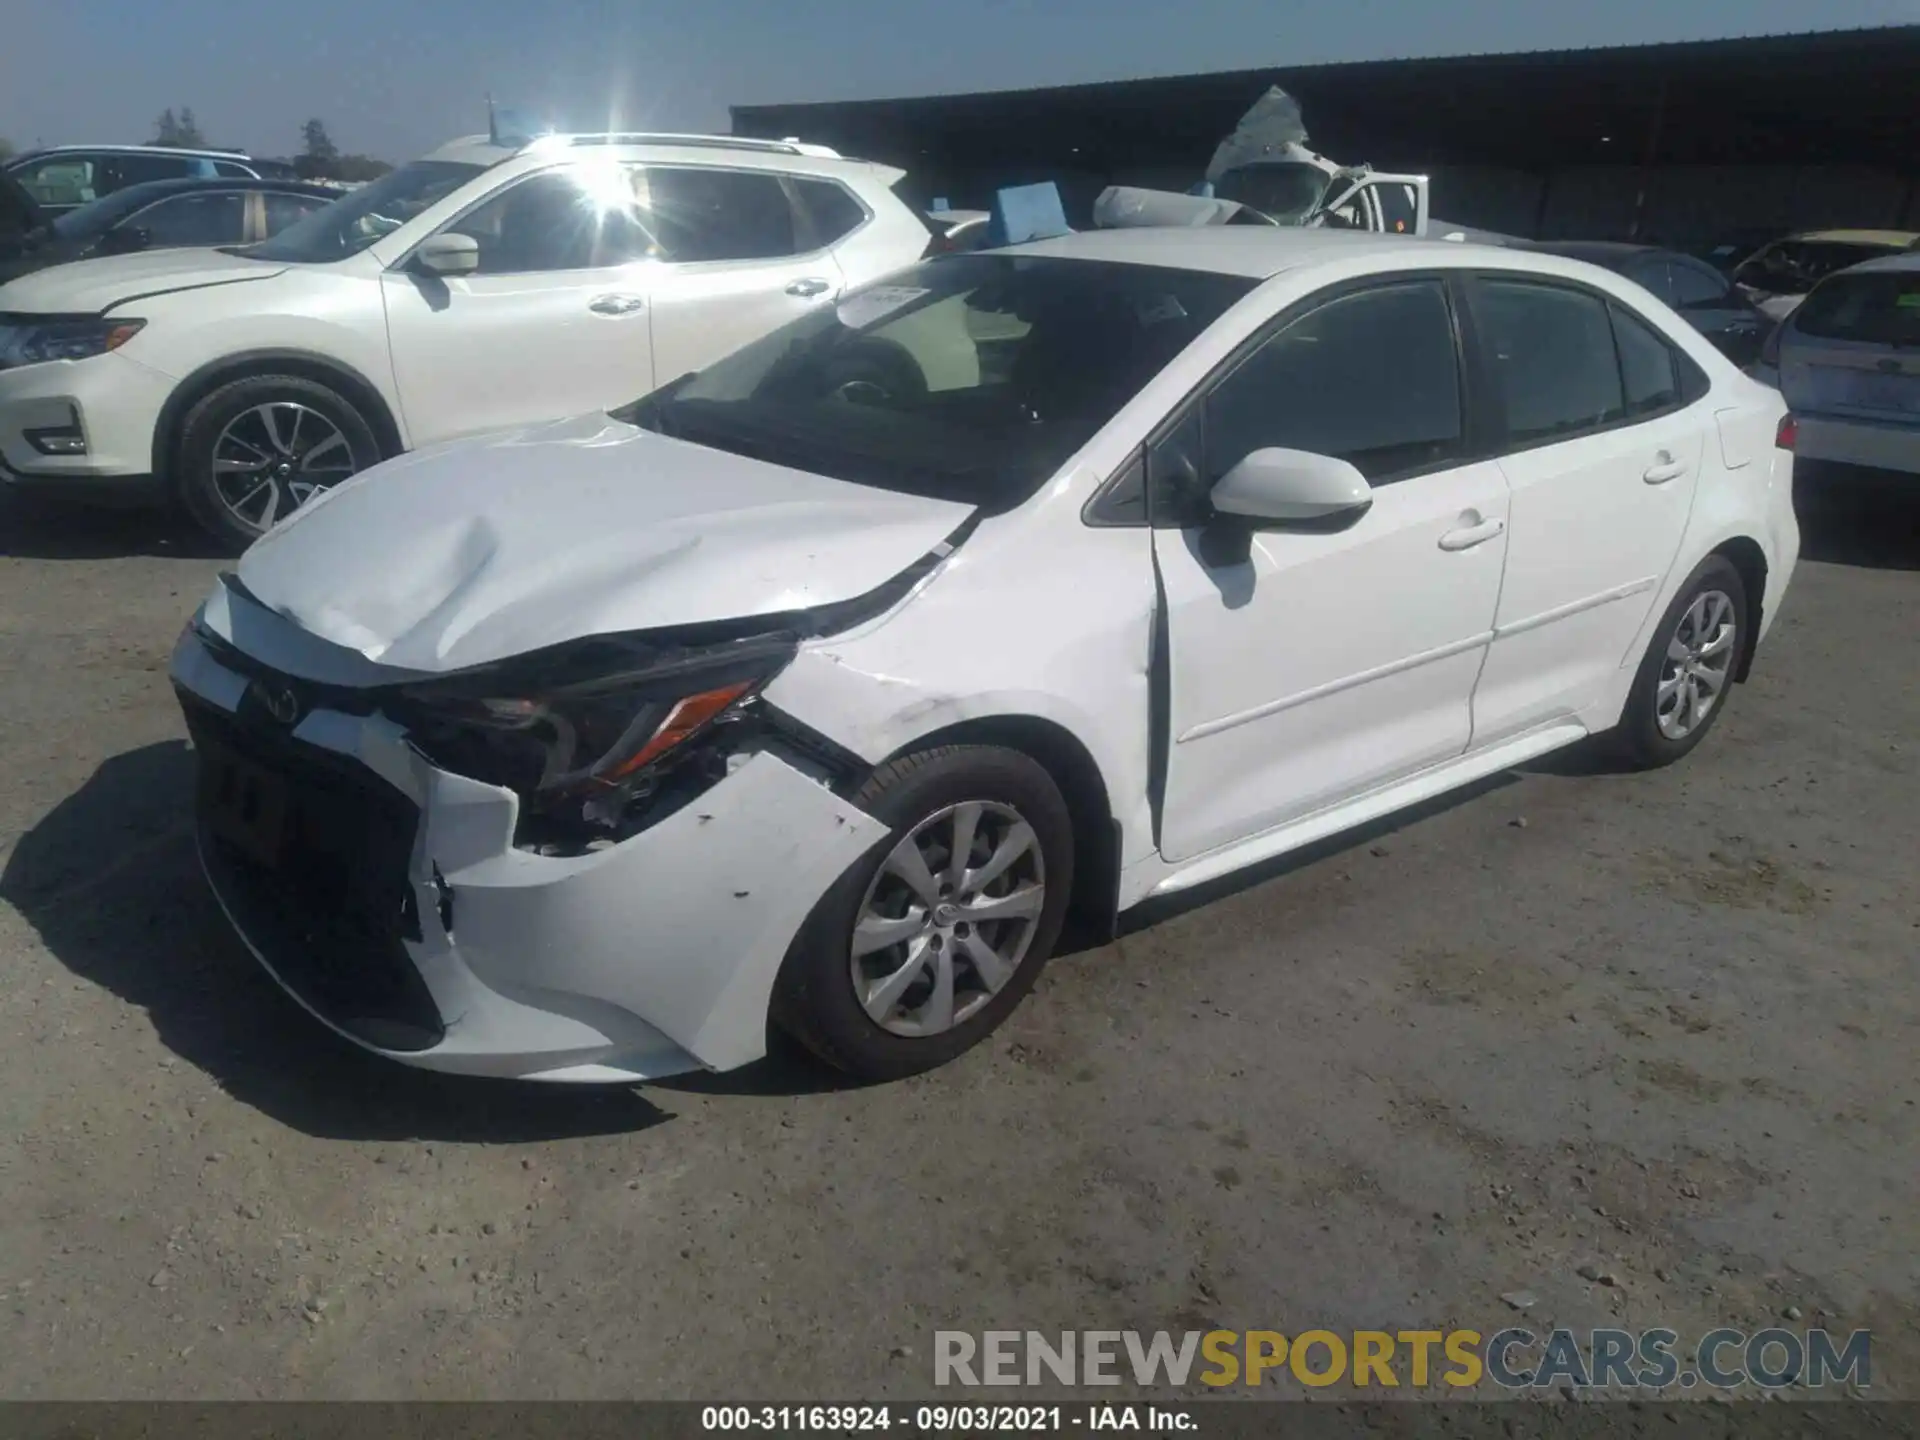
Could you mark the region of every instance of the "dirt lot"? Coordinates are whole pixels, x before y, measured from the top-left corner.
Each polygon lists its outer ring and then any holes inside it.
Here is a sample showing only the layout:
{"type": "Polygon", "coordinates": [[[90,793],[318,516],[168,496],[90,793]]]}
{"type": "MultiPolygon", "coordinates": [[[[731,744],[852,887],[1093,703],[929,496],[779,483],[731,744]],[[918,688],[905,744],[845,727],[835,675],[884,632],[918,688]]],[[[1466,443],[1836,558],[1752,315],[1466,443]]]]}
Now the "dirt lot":
{"type": "Polygon", "coordinates": [[[225,932],[197,874],[185,825],[192,768],[163,672],[172,637],[216,570],[142,518],[45,513],[0,507],[0,1015],[0,1292],[7,1313],[0,1390],[7,1397],[909,1397],[929,1392],[935,1328],[1498,1328],[1508,1322],[1756,1329],[1773,1319],[1874,1329],[1874,1393],[1920,1396],[1920,864],[1920,540],[1913,509],[1877,509],[1817,528],[1771,644],[1716,735],[1681,768],[1644,777],[1597,773],[1577,755],[1296,863],[1055,966],[1008,1029],[958,1065],[908,1084],[846,1091],[796,1059],[639,1091],[549,1091],[440,1080],[369,1059],[332,1040],[279,995],[225,932]],[[1500,1296],[1524,1289],[1538,1301],[1522,1318],[1500,1296]]]}

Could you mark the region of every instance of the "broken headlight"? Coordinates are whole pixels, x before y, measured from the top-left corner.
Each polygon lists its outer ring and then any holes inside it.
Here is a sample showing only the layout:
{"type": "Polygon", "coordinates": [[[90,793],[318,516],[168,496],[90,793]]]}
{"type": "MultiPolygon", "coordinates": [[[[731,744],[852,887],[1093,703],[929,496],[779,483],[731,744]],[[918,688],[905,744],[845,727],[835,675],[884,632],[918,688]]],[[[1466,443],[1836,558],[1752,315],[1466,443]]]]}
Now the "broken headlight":
{"type": "Polygon", "coordinates": [[[659,646],[610,638],[592,640],[534,657],[403,688],[393,709],[422,753],[439,767],[512,790],[521,798],[521,832],[580,837],[615,834],[698,747],[694,742],[738,715],[795,654],[794,639],[777,635],[696,647],[659,646]]]}

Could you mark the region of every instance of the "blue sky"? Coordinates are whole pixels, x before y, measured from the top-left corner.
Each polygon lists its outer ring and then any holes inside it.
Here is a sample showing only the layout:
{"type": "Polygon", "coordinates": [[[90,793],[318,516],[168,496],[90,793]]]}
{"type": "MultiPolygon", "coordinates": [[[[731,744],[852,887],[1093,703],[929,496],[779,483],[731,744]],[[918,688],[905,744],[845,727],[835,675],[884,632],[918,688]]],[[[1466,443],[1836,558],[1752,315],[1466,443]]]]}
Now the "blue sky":
{"type": "Polygon", "coordinates": [[[1458,0],[1161,0],[1153,5],[1096,0],[658,0],[435,0],[340,0],[289,5],[282,0],[23,0],[8,18],[0,51],[0,133],[19,147],[35,142],[147,140],[163,107],[191,106],[210,140],[273,156],[292,152],[303,120],[322,116],[339,147],[401,161],[453,136],[484,128],[484,95],[575,128],[726,129],[728,104],[921,94],[1325,61],[1617,44],[1920,21],[1920,0],[1582,0],[1458,0]]]}

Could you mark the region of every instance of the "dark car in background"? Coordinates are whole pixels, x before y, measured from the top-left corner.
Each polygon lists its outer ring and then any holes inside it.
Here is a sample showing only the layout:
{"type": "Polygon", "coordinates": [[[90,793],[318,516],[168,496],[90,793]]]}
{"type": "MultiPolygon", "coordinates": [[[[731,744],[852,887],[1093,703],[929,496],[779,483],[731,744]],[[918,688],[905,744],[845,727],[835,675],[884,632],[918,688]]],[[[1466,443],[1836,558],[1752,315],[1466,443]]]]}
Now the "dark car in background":
{"type": "Polygon", "coordinates": [[[1559,255],[1603,267],[1638,283],[1662,300],[1736,364],[1744,367],[1756,360],[1773,322],[1718,267],[1694,256],[1655,246],[1610,242],[1552,241],[1548,242],[1514,242],[1514,247],[1559,255]]]}
{"type": "Polygon", "coordinates": [[[63,145],[34,150],[6,160],[4,168],[51,216],[62,213],[137,184],[169,179],[259,178],[250,158],[241,152],[185,149],[147,145],[63,145]]]}
{"type": "Polygon", "coordinates": [[[12,239],[0,233],[0,283],[49,266],[82,259],[160,249],[248,244],[263,240],[338,198],[338,191],[302,183],[246,179],[189,179],[150,182],[122,189],[90,203],[44,219],[40,227],[12,239]]]}

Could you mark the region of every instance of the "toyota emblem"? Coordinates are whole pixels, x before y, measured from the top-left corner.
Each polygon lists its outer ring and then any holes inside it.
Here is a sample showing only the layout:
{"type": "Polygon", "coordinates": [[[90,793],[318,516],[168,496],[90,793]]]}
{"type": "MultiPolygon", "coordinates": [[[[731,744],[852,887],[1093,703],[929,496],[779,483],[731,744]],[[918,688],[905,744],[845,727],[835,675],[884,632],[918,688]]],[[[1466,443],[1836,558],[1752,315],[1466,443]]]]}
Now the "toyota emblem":
{"type": "Polygon", "coordinates": [[[280,724],[291,726],[299,719],[301,711],[300,697],[291,686],[286,684],[256,682],[254,689],[267,713],[280,724]]]}

